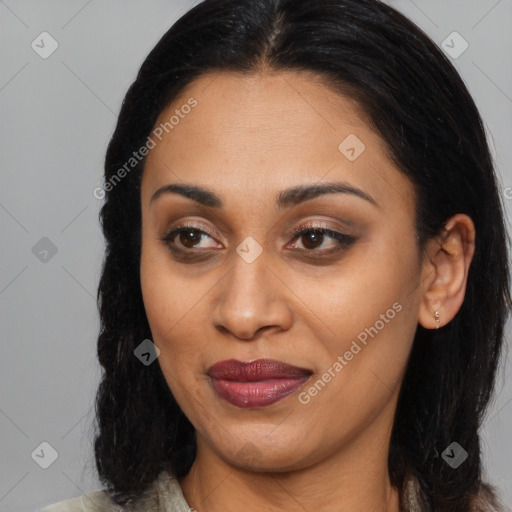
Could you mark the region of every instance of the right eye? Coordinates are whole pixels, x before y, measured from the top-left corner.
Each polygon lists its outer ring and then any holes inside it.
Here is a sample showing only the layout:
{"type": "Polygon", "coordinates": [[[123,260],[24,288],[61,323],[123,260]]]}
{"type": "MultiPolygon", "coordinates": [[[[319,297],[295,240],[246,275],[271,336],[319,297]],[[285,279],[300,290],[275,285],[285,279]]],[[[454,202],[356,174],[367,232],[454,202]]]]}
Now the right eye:
{"type": "Polygon", "coordinates": [[[216,248],[214,247],[201,247],[197,245],[204,237],[213,238],[210,234],[203,230],[191,225],[182,225],[172,230],[164,236],[161,240],[168,245],[170,249],[184,252],[193,249],[201,248],[205,249],[216,248]],[[179,243],[174,240],[177,238],[179,243]]]}

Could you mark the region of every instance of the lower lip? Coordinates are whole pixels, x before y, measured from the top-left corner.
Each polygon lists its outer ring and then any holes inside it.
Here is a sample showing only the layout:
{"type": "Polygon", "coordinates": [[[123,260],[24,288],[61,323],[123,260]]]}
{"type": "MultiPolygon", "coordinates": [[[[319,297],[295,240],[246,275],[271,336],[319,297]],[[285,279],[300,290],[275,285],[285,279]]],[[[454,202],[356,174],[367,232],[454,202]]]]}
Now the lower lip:
{"type": "Polygon", "coordinates": [[[258,407],[264,407],[272,404],[292,393],[303,385],[309,379],[309,375],[299,378],[285,378],[271,379],[260,381],[244,382],[211,378],[213,387],[220,396],[233,405],[243,408],[258,407]]]}

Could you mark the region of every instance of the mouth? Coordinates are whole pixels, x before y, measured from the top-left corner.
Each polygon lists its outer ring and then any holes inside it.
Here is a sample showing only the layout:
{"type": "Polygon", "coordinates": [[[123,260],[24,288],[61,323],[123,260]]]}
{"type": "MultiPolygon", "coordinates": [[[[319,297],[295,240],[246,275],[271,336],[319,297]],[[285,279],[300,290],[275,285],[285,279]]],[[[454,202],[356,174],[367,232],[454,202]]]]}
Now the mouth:
{"type": "Polygon", "coordinates": [[[300,388],[312,376],[312,371],[275,360],[267,359],[260,359],[249,362],[244,362],[232,359],[219,362],[211,366],[207,372],[211,380],[214,389],[219,396],[231,404],[241,408],[260,407],[268,406],[282,399],[300,388]]]}

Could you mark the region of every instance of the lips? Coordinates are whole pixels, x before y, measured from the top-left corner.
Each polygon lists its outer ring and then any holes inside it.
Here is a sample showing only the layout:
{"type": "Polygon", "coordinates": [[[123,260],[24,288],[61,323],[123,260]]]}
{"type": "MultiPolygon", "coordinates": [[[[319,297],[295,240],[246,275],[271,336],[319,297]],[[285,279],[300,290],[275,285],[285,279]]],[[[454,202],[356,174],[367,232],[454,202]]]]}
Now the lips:
{"type": "Polygon", "coordinates": [[[240,407],[261,407],[270,405],[274,403],[297,390],[308,380],[312,373],[310,370],[290,365],[279,361],[267,359],[261,359],[249,362],[244,362],[231,359],[214,364],[207,370],[214,389],[218,395],[233,405],[240,407]]]}

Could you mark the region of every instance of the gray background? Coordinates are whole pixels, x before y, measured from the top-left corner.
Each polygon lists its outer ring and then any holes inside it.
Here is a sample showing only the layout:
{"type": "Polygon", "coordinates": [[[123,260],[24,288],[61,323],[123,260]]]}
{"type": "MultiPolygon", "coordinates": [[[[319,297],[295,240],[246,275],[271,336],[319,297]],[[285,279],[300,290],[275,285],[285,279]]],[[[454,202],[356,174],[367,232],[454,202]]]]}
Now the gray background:
{"type": "MultiPolygon", "coordinates": [[[[96,354],[98,323],[95,295],[102,258],[103,240],[97,219],[101,203],[93,195],[94,188],[101,185],[104,154],[124,95],[146,55],[172,23],[194,4],[189,0],[112,0],[108,1],[91,0],[0,0],[0,56],[1,161],[0,218],[2,237],[0,265],[0,304],[2,337],[0,365],[0,511],[28,511],[100,488],[95,474],[91,430],[94,412],[93,401],[100,375],[96,354]],[[43,31],[49,32],[59,45],[53,54],[44,60],[30,46],[43,31]],[[50,451],[43,444],[44,458],[39,445],[47,441],[59,455],[46,470],[37,463],[49,462],[50,451]]],[[[469,43],[469,49],[453,61],[465,80],[485,120],[509,218],[512,195],[512,65],[512,0],[402,0],[388,2],[409,16],[440,45],[455,30],[469,43]]],[[[503,491],[507,503],[512,505],[512,390],[511,365],[506,361],[500,374],[496,395],[483,430],[483,447],[487,477],[503,491]]]]}

